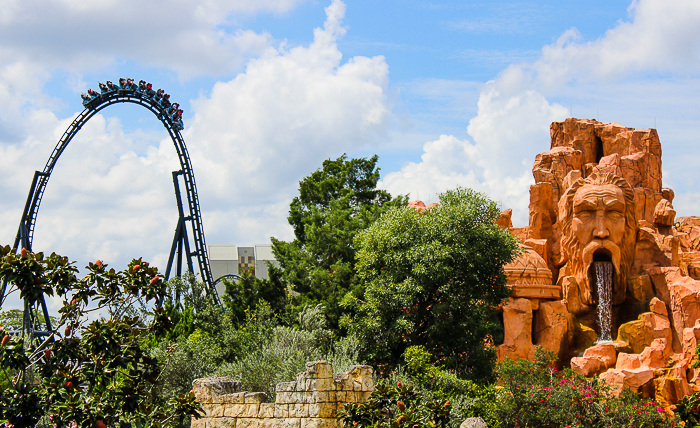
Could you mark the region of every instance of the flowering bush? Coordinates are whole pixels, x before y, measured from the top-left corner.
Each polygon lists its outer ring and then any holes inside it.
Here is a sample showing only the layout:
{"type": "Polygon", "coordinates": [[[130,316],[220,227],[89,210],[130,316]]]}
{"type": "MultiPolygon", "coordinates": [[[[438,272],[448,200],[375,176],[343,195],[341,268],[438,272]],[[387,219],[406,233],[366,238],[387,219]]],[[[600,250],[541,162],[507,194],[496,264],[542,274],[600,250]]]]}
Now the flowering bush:
{"type": "Polygon", "coordinates": [[[661,406],[650,400],[644,400],[628,390],[619,398],[610,394],[606,385],[597,378],[586,378],[576,374],[568,369],[560,371],[555,368],[553,354],[538,350],[535,361],[522,360],[515,362],[508,360],[500,364],[498,372],[503,389],[500,395],[500,404],[496,409],[495,419],[507,427],[579,427],[583,428],[600,427],[645,427],[658,428],[679,426],[678,421],[668,415],[661,406]]]}
{"type": "Polygon", "coordinates": [[[169,320],[162,309],[154,310],[147,319],[127,315],[126,309],[140,301],[145,303],[163,300],[165,290],[157,270],[139,259],[131,262],[125,271],[116,271],[100,261],[88,265],[88,274],[82,279],[77,278],[78,271],[67,258],[53,254],[47,257],[40,253],[33,254],[23,249],[19,255],[7,247],[0,247],[0,281],[7,280],[15,284],[28,305],[34,305],[43,293],[61,298],[63,302],[57,326],[43,342],[30,341],[29,337],[4,335],[0,341],[0,368],[5,381],[0,392],[0,423],[16,427],[33,427],[40,419],[48,417],[53,427],[102,427],[111,426],[166,427],[173,426],[189,415],[197,415],[201,409],[192,392],[168,399],[159,395],[154,389],[162,370],[162,362],[148,355],[142,347],[146,335],[162,336],[169,329],[169,320]],[[109,312],[109,318],[88,319],[88,313],[95,311],[109,312]]]}
{"type": "Polygon", "coordinates": [[[377,386],[366,403],[349,403],[339,411],[337,417],[342,423],[345,428],[446,428],[450,417],[451,405],[450,401],[444,400],[434,400],[426,397],[412,385],[403,385],[400,381],[393,385],[383,380],[377,386]]]}

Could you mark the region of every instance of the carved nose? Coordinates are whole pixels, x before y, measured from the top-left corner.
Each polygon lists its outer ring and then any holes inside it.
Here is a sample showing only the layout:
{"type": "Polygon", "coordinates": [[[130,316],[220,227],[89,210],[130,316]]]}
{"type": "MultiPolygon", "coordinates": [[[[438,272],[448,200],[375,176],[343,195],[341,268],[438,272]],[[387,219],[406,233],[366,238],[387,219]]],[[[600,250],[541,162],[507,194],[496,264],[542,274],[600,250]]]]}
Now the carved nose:
{"type": "Polygon", "coordinates": [[[605,221],[604,217],[604,213],[598,213],[596,216],[596,220],[594,232],[594,236],[598,238],[608,238],[609,234],[605,221]]]}

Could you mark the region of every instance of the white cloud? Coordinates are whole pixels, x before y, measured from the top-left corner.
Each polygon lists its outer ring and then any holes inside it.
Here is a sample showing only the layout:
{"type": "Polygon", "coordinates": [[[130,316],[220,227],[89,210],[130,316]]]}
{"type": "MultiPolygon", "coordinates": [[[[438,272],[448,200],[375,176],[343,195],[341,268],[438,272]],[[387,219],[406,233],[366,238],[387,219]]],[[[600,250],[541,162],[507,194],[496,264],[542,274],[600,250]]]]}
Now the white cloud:
{"type": "Polygon", "coordinates": [[[335,43],[345,31],[341,24],[345,8],[343,3],[336,0],[326,10],[328,17],[323,29],[314,30],[314,41],[310,46],[270,51],[247,65],[245,72],[228,82],[217,83],[209,97],[196,101],[194,117],[185,134],[186,141],[197,141],[190,149],[204,200],[217,200],[218,206],[208,205],[208,209],[234,216],[226,227],[233,228],[233,232],[216,228],[213,233],[221,236],[259,236],[265,225],[277,224],[266,235],[283,232],[284,238],[291,238],[285,219],[288,207],[279,208],[280,201],[289,201],[296,190],[299,179],[318,167],[323,160],[367,145],[385,134],[390,116],[390,106],[387,99],[388,67],[383,57],[354,57],[341,65],[342,54],[335,43]],[[256,219],[253,226],[234,220],[247,212],[256,219]],[[275,208],[260,210],[260,205],[269,205],[275,208]]]}
{"type": "Polygon", "coordinates": [[[192,2],[158,0],[146,2],[131,0],[80,1],[66,0],[39,1],[31,0],[21,2],[7,0],[0,9],[0,58],[29,61],[39,67],[56,67],[78,72],[111,64],[116,58],[132,59],[149,66],[167,67],[186,77],[203,74],[216,76],[238,71],[246,59],[260,54],[271,44],[271,35],[236,28],[239,20],[256,13],[285,13],[306,0],[266,0],[262,1],[242,0],[212,0],[192,2]]]}

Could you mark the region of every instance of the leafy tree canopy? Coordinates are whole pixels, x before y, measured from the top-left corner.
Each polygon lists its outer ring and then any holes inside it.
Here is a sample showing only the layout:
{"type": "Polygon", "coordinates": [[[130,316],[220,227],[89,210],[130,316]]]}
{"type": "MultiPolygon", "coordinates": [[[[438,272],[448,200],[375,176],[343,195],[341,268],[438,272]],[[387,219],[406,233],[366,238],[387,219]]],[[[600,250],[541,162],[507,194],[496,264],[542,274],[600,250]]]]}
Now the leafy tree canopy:
{"type": "Polygon", "coordinates": [[[499,212],[496,204],[484,195],[467,189],[459,188],[439,195],[441,205],[422,212],[406,207],[391,210],[356,237],[358,278],[366,286],[364,299],[347,299],[345,303],[358,309],[354,319],[346,318],[343,323],[365,344],[366,356],[376,364],[396,365],[407,346],[422,345],[447,369],[455,370],[461,377],[479,380],[488,379],[492,374],[494,352],[487,344],[501,327],[494,320],[493,308],[509,295],[503,265],[513,260],[518,250],[517,239],[494,224],[499,212]]]}
{"type": "Polygon", "coordinates": [[[291,202],[289,220],[294,229],[296,238],[292,243],[272,239],[273,251],[282,271],[282,277],[301,298],[301,304],[323,303],[331,328],[337,328],[342,311],[340,303],[346,293],[351,292],[360,297],[363,291],[355,282],[355,249],[353,241],[355,235],[373,223],[391,206],[405,205],[406,197],[391,198],[388,192],[376,188],[380,170],[376,166],[378,159],[376,155],[369,159],[347,159],[345,154],[337,159],[324,161],[323,167],[299,182],[299,195],[291,202]]]}
{"type": "Polygon", "coordinates": [[[67,258],[54,254],[44,258],[43,252],[34,254],[23,249],[19,255],[12,252],[9,246],[0,247],[0,279],[13,282],[29,306],[35,305],[42,293],[62,299],[61,317],[48,337],[37,343],[24,336],[4,334],[0,343],[0,371],[2,375],[0,393],[0,422],[18,427],[34,426],[40,419],[49,416],[51,425],[59,428],[69,426],[115,426],[170,427],[182,422],[189,415],[197,415],[201,408],[192,393],[182,394],[168,400],[154,389],[163,367],[162,362],[149,356],[143,346],[146,336],[163,337],[171,324],[162,308],[153,311],[147,320],[128,316],[126,309],[140,301],[146,304],[163,301],[165,288],[157,270],[140,259],[132,261],[125,271],[116,271],[100,261],[89,264],[87,276],[77,279],[78,271],[67,258]],[[109,318],[89,319],[88,313],[95,311],[109,312],[109,318]]]}

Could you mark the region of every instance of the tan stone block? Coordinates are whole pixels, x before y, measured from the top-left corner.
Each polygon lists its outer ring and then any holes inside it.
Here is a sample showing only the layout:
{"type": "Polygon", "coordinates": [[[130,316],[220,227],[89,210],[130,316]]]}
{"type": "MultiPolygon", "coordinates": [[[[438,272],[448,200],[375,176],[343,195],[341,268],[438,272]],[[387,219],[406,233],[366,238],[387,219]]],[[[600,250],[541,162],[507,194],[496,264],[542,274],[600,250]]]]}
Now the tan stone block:
{"type": "Polygon", "coordinates": [[[339,402],[343,402],[343,403],[348,401],[347,398],[347,392],[345,391],[336,391],[335,394],[335,400],[333,401],[339,402]]]}
{"type": "Polygon", "coordinates": [[[252,404],[244,404],[245,407],[243,416],[249,418],[257,418],[257,417],[259,410],[260,404],[254,404],[250,403],[252,404]]]}
{"type": "Polygon", "coordinates": [[[263,419],[263,428],[282,428],[283,423],[283,419],[271,418],[265,418],[267,419],[263,419]]]}
{"type": "Polygon", "coordinates": [[[305,392],[301,392],[297,391],[298,392],[294,392],[288,393],[287,400],[286,402],[289,404],[304,403],[307,401],[307,395],[309,395],[305,392]]]}
{"type": "Polygon", "coordinates": [[[225,407],[220,404],[203,404],[202,407],[204,411],[204,416],[209,417],[219,417],[223,416],[223,412],[224,408],[225,407]]]}
{"type": "Polygon", "coordinates": [[[336,428],[340,427],[340,423],[336,419],[332,418],[309,418],[302,420],[301,428],[336,428]]]}
{"type": "Polygon", "coordinates": [[[259,409],[257,417],[260,418],[270,418],[274,417],[274,412],[275,404],[273,403],[261,403],[259,409]]]}
{"type": "Polygon", "coordinates": [[[291,418],[304,418],[308,417],[309,404],[289,404],[289,414],[291,418]]]}
{"type": "Polygon", "coordinates": [[[251,403],[257,404],[266,402],[267,400],[267,396],[265,393],[261,392],[246,392],[244,396],[244,401],[246,404],[251,403]]]}
{"type": "Polygon", "coordinates": [[[336,408],[335,403],[319,403],[315,404],[310,404],[308,408],[309,416],[311,418],[326,418],[335,417],[336,413],[336,408]]]}
{"type": "Polygon", "coordinates": [[[222,395],[221,398],[221,402],[224,404],[241,404],[245,402],[244,400],[245,392],[240,392],[238,393],[222,395]]]}
{"type": "Polygon", "coordinates": [[[276,391],[275,403],[286,404],[290,402],[291,402],[291,393],[287,392],[284,392],[276,391]]]}
{"type": "Polygon", "coordinates": [[[308,393],[308,404],[316,403],[325,402],[335,401],[330,399],[331,393],[334,397],[336,391],[315,391],[308,393]]]}
{"type": "Polygon", "coordinates": [[[247,405],[243,404],[229,404],[224,406],[224,416],[231,417],[244,417],[246,413],[247,409],[247,405]]]}
{"type": "Polygon", "coordinates": [[[335,391],[353,391],[354,389],[353,380],[349,373],[338,373],[334,375],[335,391]]]}
{"type": "Polygon", "coordinates": [[[276,392],[289,392],[296,391],[296,383],[297,382],[294,381],[290,382],[282,382],[277,384],[276,387],[276,392]]]}
{"type": "Polygon", "coordinates": [[[275,404],[274,411],[274,417],[277,418],[288,418],[289,416],[289,405],[285,404],[275,404]]]}
{"type": "Polygon", "coordinates": [[[192,390],[198,402],[203,404],[208,403],[215,403],[219,402],[219,396],[234,393],[239,391],[241,384],[242,383],[231,378],[221,377],[213,377],[211,378],[205,378],[195,379],[192,384],[192,390]]]}
{"type": "Polygon", "coordinates": [[[332,366],[329,362],[325,361],[316,361],[312,362],[306,362],[306,377],[310,379],[331,378],[333,377],[333,370],[332,366]]]}
{"type": "Polygon", "coordinates": [[[221,418],[212,418],[207,420],[207,428],[236,428],[236,424],[237,420],[234,418],[223,417],[221,418]]]}
{"type": "Polygon", "coordinates": [[[307,383],[306,372],[302,372],[297,374],[296,381],[296,391],[306,391],[307,383]]]}
{"type": "Polygon", "coordinates": [[[306,379],[306,391],[328,391],[335,390],[335,384],[333,378],[320,378],[316,379],[306,379]]]}
{"type": "Polygon", "coordinates": [[[281,428],[300,428],[301,423],[301,419],[299,418],[284,418],[282,423],[281,428]]]}
{"type": "Polygon", "coordinates": [[[190,428],[206,428],[206,422],[208,418],[201,417],[199,418],[192,417],[191,419],[191,423],[190,428]]]}
{"type": "Polygon", "coordinates": [[[261,419],[253,418],[238,418],[236,423],[237,427],[235,428],[262,428],[263,422],[261,419]]]}

